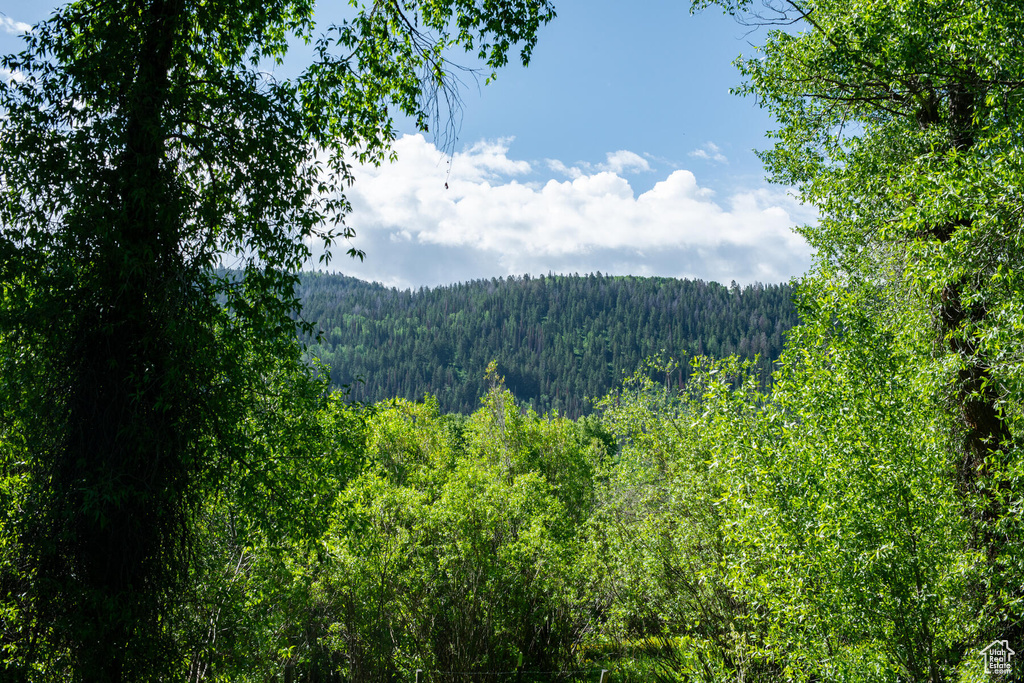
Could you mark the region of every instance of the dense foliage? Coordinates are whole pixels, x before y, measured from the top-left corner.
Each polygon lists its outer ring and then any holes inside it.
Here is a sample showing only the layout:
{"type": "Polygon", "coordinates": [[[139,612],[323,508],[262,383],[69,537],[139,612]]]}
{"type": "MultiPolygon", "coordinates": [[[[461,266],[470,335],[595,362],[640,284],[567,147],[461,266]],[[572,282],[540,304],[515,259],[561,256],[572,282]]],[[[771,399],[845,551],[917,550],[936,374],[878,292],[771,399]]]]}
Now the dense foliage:
{"type": "MultiPolygon", "coordinates": [[[[867,327],[799,341],[799,345],[838,345],[870,328],[889,338],[893,367],[935,383],[918,391],[916,400],[933,407],[923,416],[946,427],[938,446],[946,464],[945,482],[956,490],[958,511],[968,526],[961,536],[963,552],[976,554],[962,588],[960,608],[972,616],[956,637],[981,646],[994,640],[1024,641],[1024,558],[1021,495],[1022,458],[1022,271],[1024,239],[1021,150],[1024,145],[1024,111],[1019,89],[1024,85],[1024,21],[1016,2],[791,1],[775,4],[776,19],[801,22],[801,33],[773,31],[764,48],[765,58],[742,63],[749,87],[777,118],[776,145],[763,156],[775,179],[796,185],[821,210],[821,224],[802,231],[818,250],[816,271],[804,285],[825,300],[839,289],[862,293],[856,307],[870,318],[867,327]]],[[[908,676],[938,680],[944,675],[936,656],[926,664],[907,662],[908,676]]],[[[927,444],[934,439],[922,426],[908,443],[927,444]]],[[[858,410],[860,424],[869,424],[870,413],[858,410]]],[[[943,632],[929,624],[930,638],[943,632]]]]}
{"type": "MultiPolygon", "coordinates": [[[[536,411],[506,388],[537,382],[537,404],[573,411],[566,391],[592,391],[574,372],[609,380],[616,358],[651,353],[645,330],[667,329],[666,355],[757,347],[782,329],[761,305],[788,293],[639,278],[521,278],[411,293],[341,280],[352,293],[352,306],[332,314],[327,275],[306,279],[307,320],[336,320],[314,352],[350,363],[368,349],[411,375],[439,356],[437,387],[451,386],[456,369],[481,382],[482,401],[468,414],[446,413],[431,395],[359,405],[326,391],[326,371],[305,366],[295,337],[296,263],[328,206],[315,207],[310,138],[347,145],[368,132],[389,137],[382,100],[421,111],[417,75],[448,43],[420,43],[401,19],[414,3],[384,3],[337,34],[366,48],[355,72],[328,52],[298,85],[260,81],[255,64],[284,50],[283,34],[309,30],[308,5],[191,4],[154,0],[129,13],[121,3],[77,3],[32,35],[28,52],[3,63],[30,76],[2,85],[0,229],[0,672],[5,680],[377,681],[592,680],[605,668],[615,681],[989,681],[983,649],[1024,647],[1024,497],[1021,486],[1024,320],[1022,200],[1024,21],[1015,2],[895,0],[784,0],[748,17],[787,25],[769,34],[763,58],[742,62],[748,85],[779,121],[767,167],[820,209],[821,222],[802,230],[818,251],[814,270],[797,286],[798,315],[766,393],[765,366],[734,358],[645,365],[598,401],[594,414],[574,420],[536,411]],[[499,361],[478,372],[468,336],[494,338],[499,361]],[[248,261],[241,277],[211,268],[224,248],[248,261]],[[726,314],[708,336],[686,337],[717,304],[726,314]],[[226,116],[221,141],[196,122],[226,116]],[[362,344],[335,343],[349,327],[362,344]]],[[[454,11],[453,39],[479,46],[497,67],[515,39],[529,46],[548,5],[489,1],[419,3],[419,21],[443,34],[454,11]]],[[[750,4],[721,1],[728,11],[744,13],[750,4]]]]}
{"type": "Polygon", "coordinates": [[[690,356],[755,358],[766,379],[782,349],[784,333],[797,322],[791,287],[784,285],[723,286],[718,284],[665,278],[615,277],[598,274],[583,276],[547,276],[484,280],[430,289],[399,291],[338,275],[306,274],[296,292],[303,303],[303,317],[318,326],[322,334],[308,351],[330,368],[333,385],[350,385],[353,398],[371,403],[396,396],[414,400],[429,392],[445,412],[473,413],[486,389],[483,370],[494,359],[515,399],[541,412],[555,410],[571,419],[591,411],[589,400],[603,395],[637,369],[645,358],[669,352],[683,358],[668,382],[681,387],[692,372],[690,356]]]}
{"type": "Polygon", "coordinates": [[[596,415],[574,421],[540,415],[517,404],[491,366],[488,393],[473,415],[444,415],[432,397],[418,403],[396,400],[357,410],[337,401],[322,417],[346,449],[362,455],[353,477],[335,481],[329,525],[306,542],[271,537],[240,514],[230,498],[210,502],[203,518],[210,527],[189,662],[195,680],[264,680],[278,672],[290,680],[410,680],[418,669],[422,680],[596,680],[602,668],[616,681],[973,680],[982,675],[981,639],[966,640],[977,621],[971,583],[985,560],[973,551],[953,469],[946,456],[951,419],[934,403],[940,375],[919,375],[907,361],[908,350],[872,316],[873,292],[837,288],[803,300],[804,319],[770,396],[760,391],[756,369],[748,362],[699,360],[684,391],[674,392],[650,378],[673,367],[646,367],[600,401],[596,415]]]}
{"type": "Polygon", "coordinates": [[[337,401],[322,416],[363,455],[357,472],[345,481],[335,481],[327,527],[306,544],[271,536],[239,511],[232,496],[209,502],[202,519],[208,530],[202,558],[202,596],[193,613],[189,667],[191,680],[263,681],[283,673],[286,680],[347,681],[411,680],[419,668],[432,680],[467,680],[468,675],[515,671],[518,667],[552,673],[575,670],[577,647],[589,629],[589,547],[582,532],[595,504],[600,471],[610,459],[608,441],[586,425],[524,413],[492,373],[492,387],[473,416],[443,415],[432,398],[418,404],[397,400],[359,413],[337,401]]]}
{"type": "Polygon", "coordinates": [[[324,385],[301,361],[294,325],[296,271],[308,262],[313,241],[330,242],[353,234],[343,223],[352,154],[367,163],[387,159],[395,113],[410,116],[424,129],[449,83],[447,57],[456,46],[472,51],[489,70],[501,67],[515,48],[527,62],[539,28],[554,15],[546,0],[409,0],[360,6],[341,24],[315,34],[312,0],[76,0],[26,34],[24,52],[3,57],[0,97],[0,466],[4,510],[0,570],[4,677],[67,674],[79,681],[164,680],[181,675],[183,595],[193,587],[205,502],[227,490],[237,494],[241,511],[281,535],[304,535],[322,524],[326,497],[318,491],[338,471],[304,422],[319,413],[327,399],[324,385]],[[314,62],[293,79],[277,78],[266,67],[283,61],[291,41],[315,41],[314,62]],[[221,275],[214,269],[228,258],[242,277],[221,275]]]}

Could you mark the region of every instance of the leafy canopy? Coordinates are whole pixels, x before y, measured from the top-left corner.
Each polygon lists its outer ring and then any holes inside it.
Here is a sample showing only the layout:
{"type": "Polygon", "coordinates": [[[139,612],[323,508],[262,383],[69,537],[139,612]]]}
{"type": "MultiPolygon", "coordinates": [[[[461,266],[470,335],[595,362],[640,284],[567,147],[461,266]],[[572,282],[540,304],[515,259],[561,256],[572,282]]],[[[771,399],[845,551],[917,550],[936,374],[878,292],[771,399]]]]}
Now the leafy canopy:
{"type": "MultiPolygon", "coordinates": [[[[813,298],[844,300],[845,289],[870,321],[836,336],[801,333],[791,342],[807,349],[810,376],[831,371],[831,357],[817,354],[822,347],[840,351],[854,340],[879,346],[875,329],[895,337],[883,342],[891,351],[869,367],[886,367],[894,380],[907,372],[936,380],[930,391],[921,383],[919,402],[930,402],[932,412],[906,421],[950,419],[945,438],[934,442],[936,431],[923,428],[913,445],[940,447],[948,467],[945,477],[958,496],[959,513],[971,523],[960,550],[975,558],[960,608],[976,616],[961,638],[982,647],[993,639],[1019,640],[1024,631],[1020,552],[1021,410],[1021,270],[1024,242],[1021,219],[1024,59],[1024,21],[1015,2],[773,0],[763,3],[699,0],[694,8],[718,5],[753,22],[773,24],[759,58],[740,60],[745,86],[775,117],[774,146],[762,155],[773,180],[793,185],[819,210],[820,222],[800,229],[817,251],[816,270],[803,284],[813,298]]],[[[820,404],[822,416],[837,410],[875,410],[859,400],[843,406],[832,402],[833,389],[814,380],[806,400],[820,404]]],[[[921,638],[940,648],[942,612],[919,602],[921,638]]],[[[928,661],[903,660],[912,676],[938,678],[941,654],[928,661]]],[[[906,446],[888,450],[891,463],[933,460],[934,454],[906,446]]],[[[845,446],[856,453],[852,435],[845,446]]]]}
{"type": "Polygon", "coordinates": [[[293,510],[277,517],[284,531],[300,533],[316,504],[300,515],[282,501],[317,501],[301,490],[317,478],[281,474],[317,463],[316,428],[286,414],[317,411],[325,399],[323,385],[301,361],[294,333],[296,271],[309,261],[313,243],[350,239],[343,188],[353,180],[347,158],[381,163],[395,134],[392,116],[402,112],[425,128],[438,98],[451,93],[449,49],[469,49],[492,70],[505,64],[513,48],[527,62],[540,27],[555,15],[548,0],[395,0],[356,5],[351,18],[318,34],[311,0],[84,0],[67,5],[26,35],[25,50],[0,61],[15,77],[0,84],[0,428],[4,495],[17,512],[5,518],[3,556],[4,647],[17,674],[63,661],[83,680],[144,680],[174,670],[181,647],[174,639],[175,605],[193,567],[195,520],[204,500],[234,478],[252,510],[293,510]],[[283,60],[293,39],[314,42],[316,59],[296,78],[278,78],[264,69],[283,60]]]}

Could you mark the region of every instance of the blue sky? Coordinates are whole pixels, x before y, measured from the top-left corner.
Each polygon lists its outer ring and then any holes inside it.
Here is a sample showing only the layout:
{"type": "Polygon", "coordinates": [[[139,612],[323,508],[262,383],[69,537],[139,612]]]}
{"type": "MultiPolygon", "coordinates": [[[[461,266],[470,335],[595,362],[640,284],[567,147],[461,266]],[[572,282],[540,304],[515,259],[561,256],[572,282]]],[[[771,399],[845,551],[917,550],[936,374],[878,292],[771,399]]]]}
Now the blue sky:
{"type": "MultiPolygon", "coordinates": [[[[609,0],[556,0],[558,17],[543,29],[529,68],[510,65],[489,86],[466,77],[457,139],[447,142],[419,135],[406,123],[396,144],[399,162],[384,168],[358,168],[356,183],[349,192],[355,209],[348,221],[359,233],[353,244],[368,253],[362,264],[340,256],[331,261],[333,270],[399,287],[433,286],[471,278],[563,272],[659,275],[743,283],[783,281],[800,274],[809,266],[810,249],[789,227],[815,219],[812,211],[796,202],[786,188],[768,185],[753,149],[764,147],[771,121],[752,99],[729,94],[740,78],[732,62],[741,54],[750,54],[764,36],[713,10],[690,16],[687,1],[656,0],[636,4],[609,0]]],[[[0,10],[0,52],[19,50],[18,31],[48,15],[48,3],[6,0],[0,10]]],[[[348,4],[340,1],[318,6],[318,20],[325,24],[348,4]]]]}

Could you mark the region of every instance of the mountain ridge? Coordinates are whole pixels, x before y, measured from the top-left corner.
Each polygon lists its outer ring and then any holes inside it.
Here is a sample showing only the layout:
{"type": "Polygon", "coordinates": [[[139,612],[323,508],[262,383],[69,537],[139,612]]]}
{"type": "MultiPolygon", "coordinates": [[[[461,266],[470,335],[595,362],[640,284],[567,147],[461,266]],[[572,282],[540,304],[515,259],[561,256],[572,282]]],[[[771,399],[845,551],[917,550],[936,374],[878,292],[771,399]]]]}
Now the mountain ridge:
{"type": "Polygon", "coordinates": [[[443,411],[468,413],[477,408],[486,388],[483,369],[494,359],[516,399],[540,412],[553,410],[572,418],[590,411],[586,399],[603,395],[651,356],[672,356],[681,362],[670,383],[682,384],[690,372],[689,358],[696,355],[722,356],[735,354],[748,358],[759,356],[758,364],[766,376],[781,350],[785,332],[798,321],[790,284],[754,284],[743,287],[699,280],[639,276],[579,275],[513,276],[402,290],[340,274],[305,273],[297,289],[304,319],[317,323],[320,339],[308,339],[308,353],[328,366],[334,386],[348,386],[354,399],[369,402],[398,397],[420,400],[427,392],[437,397],[443,411]]]}

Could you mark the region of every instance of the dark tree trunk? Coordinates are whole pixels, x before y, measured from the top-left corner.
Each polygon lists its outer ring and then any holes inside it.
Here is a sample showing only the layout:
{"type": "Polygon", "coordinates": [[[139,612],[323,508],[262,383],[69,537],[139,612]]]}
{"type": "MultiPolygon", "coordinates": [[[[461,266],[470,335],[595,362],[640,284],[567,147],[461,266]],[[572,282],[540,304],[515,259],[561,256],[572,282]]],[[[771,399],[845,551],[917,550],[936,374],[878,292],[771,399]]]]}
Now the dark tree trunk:
{"type": "MultiPolygon", "coordinates": [[[[1003,494],[1002,472],[1012,456],[1012,434],[998,407],[999,399],[981,343],[973,328],[985,320],[987,313],[984,303],[963,304],[977,286],[977,278],[968,275],[946,285],[941,294],[938,310],[938,327],[943,342],[960,364],[952,394],[957,419],[963,429],[962,452],[957,467],[958,487],[963,497],[965,514],[972,520],[975,529],[974,544],[984,552],[987,564],[987,576],[975,590],[979,598],[988,602],[978,608],[989,611],[990,623],[999,624],[993,632],[981,636],[1020,641],[1024,631],[1012,604],[1020,595],[1024,587],[1006,585],[1004,565],[1007,552],[1012,552],[1001,524],[1009,513],[1003,494]]],[[[972,74],[949,85],[946,122],[951,148],[962,153],[969,152],[975,144],[974,121],[981,95],[972,74]]],[[[960,230],[974,227],[970,218],[959,217],[932,230],[933,237],[945,244],[952,241],[960,230]]]]}
{"type": "Polygon", "coordinates": [[[65,631],[75,680],[108,682],[172,677],[177,658],[164,616],[183,575],[181,559],[186,552],[187,431],[179,430],[184,393],[179,388],[188,373],[173,332],[181,306],[180,218],[165,154],[164,112],[170,88],[171,56],[183,12],[181,0],[153,0],[142,11],[143,31],[133,78],[119,118],[123,125],[122,153],[106,180],[108,195],[85,200],[67,220],[79,222],[79,243],[68,246],[78,261],[74,307],[78,307],[62,367],[67,369],[63,433],[44,462],[40,495],[42,528],[31,529],[28,545],[36,553],[40,569],[41,609],[65,631]]]}

